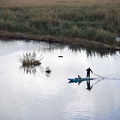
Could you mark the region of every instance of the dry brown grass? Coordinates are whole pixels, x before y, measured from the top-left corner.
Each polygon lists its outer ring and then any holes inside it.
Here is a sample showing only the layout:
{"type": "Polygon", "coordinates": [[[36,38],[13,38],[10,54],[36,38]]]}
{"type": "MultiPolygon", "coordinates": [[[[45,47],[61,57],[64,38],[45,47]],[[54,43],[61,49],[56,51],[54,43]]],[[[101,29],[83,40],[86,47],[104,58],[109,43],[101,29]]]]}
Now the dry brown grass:
{"type": "MultiPolygon", "coordinates": [[[[53,42],[66,42],[66,40],[60,39],[61,40],[55,38],[58,37],[67,38],[75,38],[86,39],[93,42],[93,41],[110,45],[120,46],[120,42],[115,42],[115,38],[119,36],[120,36],[120,23],[119,25],[120,17],[120,0],[48,0],[50,1],[44,0],[33,0],[35,1],[29,0],[0,0],[0,30],[3,31],[0,35],[2,37],[14,38],[27,39],[35,38],[34,39],[48,41],[53,42]],[[42,7],[35,7],[37,6],[44,6],[42,7]],[[41,38],[41,36],[45,36],[44,38],[41,38]],[[50,36],[50,38],[46,37],[46,36],[50,36]],[[29,6],[33,6],[34,7],[29,7],[29,6]],[[39,39],[39,35],[40,35],[40,39],[39,39]],[[51,37],[55,37],[54,39],[51,37]],[[50,6],[53,5],[55,6],[50,6]]],[[[71,42],[70,39],[67,43],[71,42]]]]}
{"type": "Polygon", "coordinates": [[[119,2],[119,0],[32,0],[34,1],[30,0],[0,0],[0,6],[3,7],[8,7],[23,6],[42,6],[57,5],[65,5],[72,6],[77,5],[75,6],[87,5],[99,3],[100,4],[110,3],[119,2]]]}

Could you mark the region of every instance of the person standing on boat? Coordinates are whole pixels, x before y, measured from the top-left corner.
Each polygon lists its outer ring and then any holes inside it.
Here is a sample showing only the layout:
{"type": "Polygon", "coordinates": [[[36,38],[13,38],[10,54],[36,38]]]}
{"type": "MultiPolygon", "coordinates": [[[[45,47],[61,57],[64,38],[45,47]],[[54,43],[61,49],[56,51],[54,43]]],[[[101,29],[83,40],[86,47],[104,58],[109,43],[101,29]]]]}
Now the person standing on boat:
{"type": "Polygon", "coordinates": [[[87,74],[87,76],[85,77],[90,78],[90,72],[93,73],[93,72],[90,68],[90,66],[87,70],[86,68],[87,74]]]}

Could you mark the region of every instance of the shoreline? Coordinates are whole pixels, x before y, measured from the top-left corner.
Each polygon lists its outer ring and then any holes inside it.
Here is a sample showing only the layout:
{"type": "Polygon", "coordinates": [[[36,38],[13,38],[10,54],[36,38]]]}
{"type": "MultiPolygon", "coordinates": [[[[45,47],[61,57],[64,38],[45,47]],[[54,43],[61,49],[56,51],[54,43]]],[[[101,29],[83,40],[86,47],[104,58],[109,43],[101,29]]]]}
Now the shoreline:
{"type": "Polygon", "coordinates": [[[91,41],[85,39],[75,38],[64,38],[60,37],[48,36],[32,35],[20,33],[13,33],[6,31],[0,31],[0,39],[8,40],[9,39],[11,40],[12,39],[16,40],[21,39],[25,40],[29,41],[27,40],[40,41],[54,43],[58,43],[66,45],[79,47],[79,46],[87,48],[104,49],[112,50],[116,51],[120,51],[120,47],[114,46],[109,45],[100,43],[99,42],[91,41]]]}

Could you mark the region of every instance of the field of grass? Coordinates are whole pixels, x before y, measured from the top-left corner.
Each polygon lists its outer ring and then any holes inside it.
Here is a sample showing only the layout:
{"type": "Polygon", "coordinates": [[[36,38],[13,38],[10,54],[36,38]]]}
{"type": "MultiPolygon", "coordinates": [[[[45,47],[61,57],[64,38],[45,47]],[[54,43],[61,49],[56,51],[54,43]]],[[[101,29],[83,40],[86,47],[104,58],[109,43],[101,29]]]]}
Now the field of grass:
{"type": "Polygon", "coordinates": [[[118,0],[32,0],[34,1],[30,0],[0,0],[0,6],[7,7],[23,6],[21,7],[29,6],[45,6],[56,5],[60,5],[75,6],[79,6],[88,5],[99,4],[112,3],[116,3],[120,1],[118,0]]]}
{"type": "Polygon", "coordinates": [[[40,35],[45,36],[47,35],[56,37],[71,38],[75,38],[86,39],[90,41],[98,42],[107,44],[111,45],[120,46],[119,42],[115,41],[116,37],[120,36],[120,4],[119,0],[100,0],[102,1],[94,0],[43,0],[33,0],[35,1],[27,0],[1,0],[0,3],[0,30],[3,31],[7,31],[12,33],[16,32],[23,33],[31,35],[40,35]]]}

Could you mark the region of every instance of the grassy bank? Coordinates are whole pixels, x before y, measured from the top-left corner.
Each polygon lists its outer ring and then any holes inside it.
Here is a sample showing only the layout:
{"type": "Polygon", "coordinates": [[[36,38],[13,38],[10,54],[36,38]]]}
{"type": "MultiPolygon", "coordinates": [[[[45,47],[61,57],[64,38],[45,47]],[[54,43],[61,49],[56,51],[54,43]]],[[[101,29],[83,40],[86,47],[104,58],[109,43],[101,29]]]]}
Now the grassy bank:
{"type": "MultiPolygon", "coordinates": [[[[116,46],[120,47],[120,43],[115,40],[117,36],[120,36],[120,2],[116,1],[112,2],[108,2],[103,4],[94,2],[94,4],[70,5],[63,4],[65,5],[58,4],[43,6],[17,6],[17,7],[9,5],[5,7],[1,6],[0,9],[0,28],[1,32],[6,31],[13,34],[14,33],[20,33],[35,36],[50,36],[58,38],[68,38],[69,40],[76,39],[89,40],[89,43],[95,42],[102,43],[109,45],[116,46]]],[[[66,0],[62,2],[65,3],[66,0]]],[[[60,39],[63,40],[65,39],[60,39]]]]}

